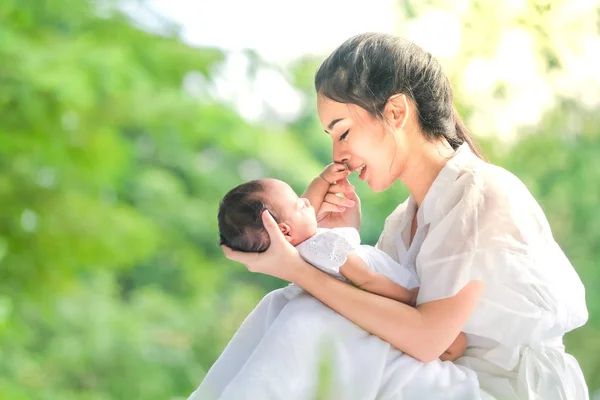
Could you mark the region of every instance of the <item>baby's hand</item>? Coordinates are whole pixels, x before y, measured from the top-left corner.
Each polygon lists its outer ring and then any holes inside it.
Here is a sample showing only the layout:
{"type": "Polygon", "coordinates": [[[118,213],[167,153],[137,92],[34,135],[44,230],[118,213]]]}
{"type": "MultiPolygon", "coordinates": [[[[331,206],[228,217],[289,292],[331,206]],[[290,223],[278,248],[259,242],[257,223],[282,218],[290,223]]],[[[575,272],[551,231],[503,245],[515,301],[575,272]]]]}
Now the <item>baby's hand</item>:
{"type": "Polygon", "coordinates": [[[327,166],[324,169],[321,173],[320,177],[327,181],[330,185],[345,178],[349,175],[350,171],[347,169],[346,165],[339,163],[332,163],[327,166]]]}

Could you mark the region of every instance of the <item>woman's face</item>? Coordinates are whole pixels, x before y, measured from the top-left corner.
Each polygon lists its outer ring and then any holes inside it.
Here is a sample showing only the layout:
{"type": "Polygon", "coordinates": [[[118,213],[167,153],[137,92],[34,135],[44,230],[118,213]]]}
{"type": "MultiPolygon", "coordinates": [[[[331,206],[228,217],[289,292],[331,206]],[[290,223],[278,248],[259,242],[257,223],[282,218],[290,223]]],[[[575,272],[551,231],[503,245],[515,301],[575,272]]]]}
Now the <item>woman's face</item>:
{"type": "Polygon", "coordinates": [[[352,104],[339,103],[319,94],[317,104],[319,119],[326,132],[330,135],[333,141],[333,158],[335,162],[345,163],[353,171],[360,171],[360,179],[365,180],[373,191],[383,191],[391,186],[400,173],[399,153],[400,145],[390,127],[362,108],[352,104]]]}

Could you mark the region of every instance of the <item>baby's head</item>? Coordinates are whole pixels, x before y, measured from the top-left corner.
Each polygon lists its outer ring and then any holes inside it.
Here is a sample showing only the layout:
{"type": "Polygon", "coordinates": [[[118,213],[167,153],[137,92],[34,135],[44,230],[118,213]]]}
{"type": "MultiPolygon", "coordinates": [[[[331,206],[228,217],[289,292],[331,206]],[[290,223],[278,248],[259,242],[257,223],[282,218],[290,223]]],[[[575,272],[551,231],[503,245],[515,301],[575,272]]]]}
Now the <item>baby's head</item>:
{"type": "Polygon", "coordinates": [[[218,214],[218,220],[220,243],[236,250],[248,252],[262,252],[268,249],[270,240],[262,222],[261,213],[266,209],[271,213],[285,237],[294,246],[316,234],[317,226],[315,211],[307,199],[299,198],[290,186],[284,182],[274,179],[262,179],[248,182],[240,185],[229,191],[221,201],[218,214]]]}

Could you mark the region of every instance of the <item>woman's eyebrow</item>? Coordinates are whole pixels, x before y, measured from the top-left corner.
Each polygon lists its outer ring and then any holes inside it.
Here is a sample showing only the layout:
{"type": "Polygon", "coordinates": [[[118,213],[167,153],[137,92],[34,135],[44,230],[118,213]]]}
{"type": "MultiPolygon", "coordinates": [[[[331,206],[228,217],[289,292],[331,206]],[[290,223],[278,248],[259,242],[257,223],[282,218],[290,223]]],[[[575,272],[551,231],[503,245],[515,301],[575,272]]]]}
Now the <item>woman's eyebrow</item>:
{"type": "Polygon", "coordinates": [[[330,122],[327,128],[327,130],[325,130],[326,133],[330,133],[327,131],[329,131],[339,122],[345,119],[346,118],[337,118],[339,119],[335,119],[330,122]]]}

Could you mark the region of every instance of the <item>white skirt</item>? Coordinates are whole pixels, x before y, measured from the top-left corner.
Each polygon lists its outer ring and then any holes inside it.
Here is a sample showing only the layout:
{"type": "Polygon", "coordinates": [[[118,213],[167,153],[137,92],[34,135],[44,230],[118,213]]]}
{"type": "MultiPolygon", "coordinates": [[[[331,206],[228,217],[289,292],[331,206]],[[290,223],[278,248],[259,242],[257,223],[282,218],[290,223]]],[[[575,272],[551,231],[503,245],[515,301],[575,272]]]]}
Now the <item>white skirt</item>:
{"type": "Polygon", "coordinates": [[[386,399],[418,400],[455,399],[466,400],[491,398],[480,391],[476,374],[471,370],[453,363],[437,360],[427,363],[422,363],[394,348],[386,342],[360,328],[313,297],[294,286],[270,292],[245,320],[222,354],[212,367],[198,388],[188,399],[195,400],[245,400],[314,399],[318,393],[324,398],[351,400],[386,399]]]}

